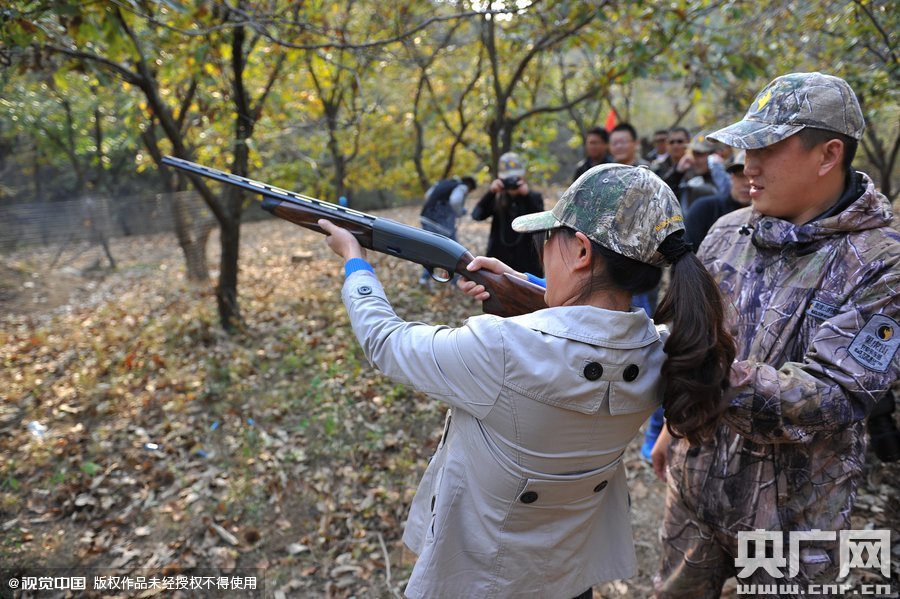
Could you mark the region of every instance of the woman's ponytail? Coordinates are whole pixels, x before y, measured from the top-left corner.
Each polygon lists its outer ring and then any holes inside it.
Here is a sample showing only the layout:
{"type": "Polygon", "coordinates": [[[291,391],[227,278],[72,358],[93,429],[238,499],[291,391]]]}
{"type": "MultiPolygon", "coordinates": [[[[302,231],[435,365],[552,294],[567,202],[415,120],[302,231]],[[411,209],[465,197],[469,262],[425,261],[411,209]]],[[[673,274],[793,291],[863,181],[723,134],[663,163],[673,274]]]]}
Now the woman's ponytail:
{"type": "Polygon", "coordinates": [[[725,312],[722,297],[714,280],[699,260],[684,243],[679,232],[668,237],[658,250],[672,262],[671,279],[668,288],[657,309],[654,320],[658,323],[668,323],[671,333],[664,347],[667,357],[662,367],[666,388],[663,403],[668,429],[676,437],[686,437],[691,444],[695,445],[711,438],[724,407],[723,395],[728,386],[729,372],[736,353],[734,340],[725,328],[725,312]]]}

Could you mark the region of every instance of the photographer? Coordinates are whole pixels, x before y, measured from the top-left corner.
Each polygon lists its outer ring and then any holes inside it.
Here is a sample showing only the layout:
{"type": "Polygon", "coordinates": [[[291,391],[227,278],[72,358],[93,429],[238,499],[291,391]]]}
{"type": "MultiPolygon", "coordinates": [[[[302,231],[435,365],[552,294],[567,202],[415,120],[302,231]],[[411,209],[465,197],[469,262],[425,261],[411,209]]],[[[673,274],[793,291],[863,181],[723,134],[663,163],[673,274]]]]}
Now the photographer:
{"type": "Polygon", "coordinates": [[[486,255],[497,258],[519,272],[527,272],[539,276],[544,274],[537,251],[529,235],[515,232],[512,227],[512,221],[519,216],[543,211],[543,199],[540,193],[531,191],[525,180],[525,164],[516,153],[504,153],[500,159],[498,169],[498,178],[491,183],[488,191],[473,209],[471,218],[480,221],[492,218],[486,255]]]}

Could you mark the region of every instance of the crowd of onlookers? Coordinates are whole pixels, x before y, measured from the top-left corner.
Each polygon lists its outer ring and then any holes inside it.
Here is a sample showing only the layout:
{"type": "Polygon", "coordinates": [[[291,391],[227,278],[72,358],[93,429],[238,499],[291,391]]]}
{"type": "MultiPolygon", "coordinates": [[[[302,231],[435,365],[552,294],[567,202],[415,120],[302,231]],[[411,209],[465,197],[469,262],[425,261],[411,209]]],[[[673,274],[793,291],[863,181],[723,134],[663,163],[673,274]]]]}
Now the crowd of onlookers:
{"type": "Polygon", "coordinates": [[[730,147],[707,139],[705,133],[692,136],[687,128],[679,126],[668,129],[657,129],[646,143],[649,149],[642,157],[637,154],[640,144],[636,129],[629,123],[621,123],[609,131],[602,127],[595,127],[585,132],[584,157],[576,166],[573,181],[593,166],[613,162],[635,166],[645,165],[666,182],[680,202],[685,217],[688,240],[698,247],[709,228],[717,218],[739,207],[749,205],[749,186],[743,174],[744,155],[730,147]]]}
{"type": "MultiPolygon", "coordinates": [[[[692,137],[688,129],[680,126],[656,130],[648,144],[650,150],[640,155],[641,141],[633,124],[622,122],[608,130],[600,126],[589,129],[584,135],[584,157],[575,167],[573,181],[596,165],[611,163],[649,167],[669,186],[679,201],[684,214],[687,240],[697,249],[712,224],[724,214],[749,204],[749,184],[743,173],[744,153],[734,153],[733,148],[708,140],[703,133],[692,137]]],[[[517,270],[541,275],[543,271],[537,252],[528,236],[512,231],[511,223],[518,216],[543,210],[543,197],[527,185],[525,161],[517,153],[509,152],[500,157],[498,175],[471,211],[471,217],[476,220],[492,219],[486,255],[499,258],[517,270]]],[[[457,219],[467,212],[464,207],[465,197],[478,186],[473,177],[439,181],[427,192],[421,220],[423,228],[440,233],[455,239],[457,219]]],[[[652,315],[656,301],[656,293],[636,296],[635,303],[652,315]]],[[[428,284],[429,274],[424,272],[420,281],[428,284]]]]}

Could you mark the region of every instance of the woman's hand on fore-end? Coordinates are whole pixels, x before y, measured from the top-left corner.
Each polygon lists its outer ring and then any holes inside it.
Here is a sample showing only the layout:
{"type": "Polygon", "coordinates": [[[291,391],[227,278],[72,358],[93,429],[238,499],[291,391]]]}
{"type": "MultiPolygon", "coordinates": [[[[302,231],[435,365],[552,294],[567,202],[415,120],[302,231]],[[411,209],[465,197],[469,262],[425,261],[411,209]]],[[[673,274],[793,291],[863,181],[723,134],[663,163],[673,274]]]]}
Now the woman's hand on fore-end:
{"type": "Polygon", "coordinates": [[[349,231],[325,219],[321,219],[316,222],[327,235],[325,240],[330,249],[340,256],[346,261],[352,258],[366,258],[366,251],[349,231]]]}

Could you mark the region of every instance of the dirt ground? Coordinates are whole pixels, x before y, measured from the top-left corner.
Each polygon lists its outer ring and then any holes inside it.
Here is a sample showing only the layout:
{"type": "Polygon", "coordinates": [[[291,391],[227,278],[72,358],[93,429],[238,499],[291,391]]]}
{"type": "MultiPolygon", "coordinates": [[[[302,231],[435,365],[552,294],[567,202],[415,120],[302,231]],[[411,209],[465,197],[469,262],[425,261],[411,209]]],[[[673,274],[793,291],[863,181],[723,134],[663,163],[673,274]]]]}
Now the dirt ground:
{"type": "MultiPolygon", "coordinates": [[[[0,310],[4,331],[3,343],[12,343],[47,327],[61,327],[67,315],[79,314],[83,322],[90,313],[107,313],[129,290],[138,286],[166,286],[183,276],[177,247],[173,238],[112,239],[111,248],[120,267],[114,271],[107,269],[100,246],[64,247],[57,265],[52,270],[45,267],[60,248],[46,248],[0,257],[0,310]]],[[[231,559],[220,560],[219,565],[266,567],[279,574],[267,583],[266,596],[397,597],[412,565],[412,556],[400,546],[397,534],[369,533],[370,557],[333,552],[316,556],[313,539],[288,533],[301,527],[304,511],[323,528],[323,505],[307,506],[283,491],[256,509],[275,509],[273,514],[256,514],[254,527],[238,526],[237,518],[222,520],[214,517],[201,528],[204,541],[193,548],[196,555],[216,555],[222,540],[213,543],[207,535],[220,536],[236,548],[231,559]],[[228,531],[243,531],[235,546],[228,537],[228,531]],[[228,529],[224,534],[215,527],[228,529]]],[[[57,509],[55,518],[34,507],[35,496],[22,487],[7,483],[0,509],[0,565],[14,563],[20,567],[40,565],[42,547],[53,547],[54,552],[75,551],[74,539],[102,536],[103,516],[98,506],[95,517],[83,517],[84,513],[57,509]],[[71,538],[70,544],[49,541],[53,536],[71,538]]],[[[604,584],[595,589],[594,597],[649,597],[659,554],[658,527],[663,512],[665,488],[639,454],[641,438],[636,438],[625,455],[632,502],[632,520],[639,570],[633,579],[604,584]]],[[[854,528],[891,528],[894,562],[893,579],[896,588],[900,544],[897,464],[883,464],[871,455],[854,514],[854,528]]],[[[40,413],[41,395],[33,389],[19,395],[0,389],[5,407],[0,408],[0,431],[23,440],[23,427],[40,413]]],[[[268,221],[245,226],[243,255],[254,261],[267,250],[260,250],[288,225],[268,221]]],[[[476,253],[483,251],[488,225],[465,220],[460,229],[460,241],[476,253]]],[[[401,519],[410,493],[391,494],[375,495],[384,520],[401,519]]],[[[134,522],[116,522],[119,537],[145,538],[155,519],[133,511],[134,522]]],[[[157,496],[187,494],[193,481],[168,480],[182,476],[177,471],[156,481],[161,487],[157,496]]],[[[442,419],[428,416],[418,459],[428,456],[442,419]]],[[[415,222],[415,209],[395,209],[384,214],[407,222],[415,222]]],[[[15,474],[24,482],[38,475],[20,464],[17,472],[7,465],[7,480],[15,474]]],[[[455,292],[447,290],[427,301],[464,302],[455,292]]],[[[271,290],[264,277],[243,283],[259,290],[260,297],[271,290]]],[[[217,264],[218,240],[214,235],[209,244],[210,264],[217,264]]],[[[423,462],[409,461],[405,476],[414,480],[423,462]]],[[[213,303],[209,289],[196,289],[196,301],[213,303]]],[[[177,537],[178,520],[168,521],[170,539],[177,537]]],[[[307,250],[294,250],[295,261],[307,261],[307,250]]],[[[99,550],[89,555],[93,564],[98,557],[117,555],[99,550]]],[[[158,510],[168,504],[148,501],[145,494],[142,501],[158,510]]],[[[849,581],[866,581],[865,574],[851,573],[849,581]]],[[[394,447],[390,441],[378,441],[388,453],[394,447]]],[[[125,551],[140,551],[120,544],[118,557],[125,551]]],[[[407,269],[403,276],[415,278],[416,269],[407,269]]],[[[354,466],[335,463],[329,471],[354,466]]],[[[206,472],[202,475],[221,481],[222,476],[206,472]]],[[[3,368],[19,368],[11,358],[3,368]]],[[[314,260],[319,260],[321,247],[316,246],[314,260]]],[[[207,335],[218,337],[212,325],[207,335]]],[[[734,596],[731,587],[722,596],[734,596]]],[[[65,405],[77,405],[72,398],[65,405]]],[[[2,459],[23,459],[9,455],[2,459]]]]}

